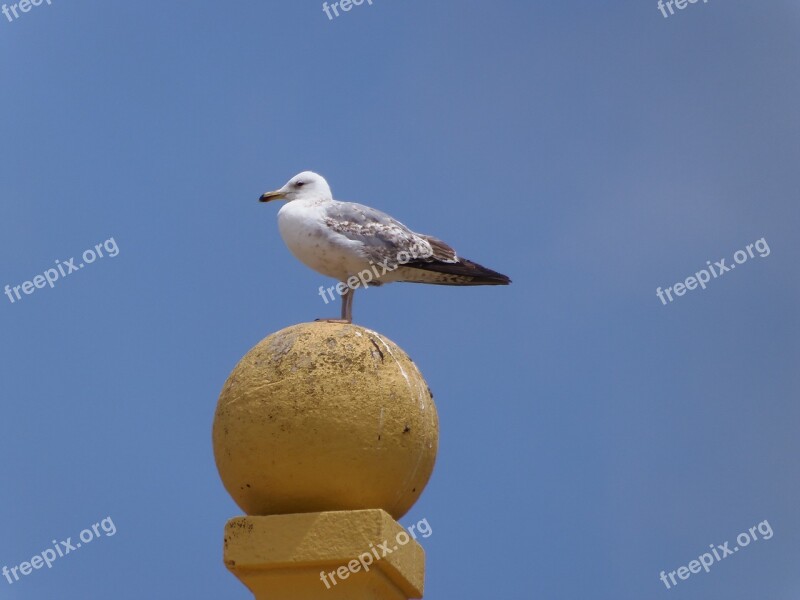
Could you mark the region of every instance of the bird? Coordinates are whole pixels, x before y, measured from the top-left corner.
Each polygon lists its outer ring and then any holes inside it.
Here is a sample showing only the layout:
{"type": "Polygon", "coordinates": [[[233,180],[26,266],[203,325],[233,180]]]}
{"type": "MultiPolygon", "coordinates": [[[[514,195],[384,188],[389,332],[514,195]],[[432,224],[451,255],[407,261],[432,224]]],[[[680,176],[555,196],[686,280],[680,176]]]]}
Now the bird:
{"type": "Polygon", "coordinates": [[[512,282],[509,277],[458,255],[452,247],[435,237],[415,232],[386,213],[362,204],[334,200],[330,187],[324,177],[312,171],[304,171],[294,176],[281,188],[261,194],[260,202],[265,203],[277,200],[286,200],[277,215],[279,232],[290,252],[302,263],[321,274],[337,279],[340,283],[325,290],[320,286],[320,294],[328,304],[327,293],[333,301],[334,289],[342,298],[341,319],[319,319],[335,323],[352,323],[352,308],[355,289],[395,282],[404,282],[454,286],[507,285],[512,282]]]}

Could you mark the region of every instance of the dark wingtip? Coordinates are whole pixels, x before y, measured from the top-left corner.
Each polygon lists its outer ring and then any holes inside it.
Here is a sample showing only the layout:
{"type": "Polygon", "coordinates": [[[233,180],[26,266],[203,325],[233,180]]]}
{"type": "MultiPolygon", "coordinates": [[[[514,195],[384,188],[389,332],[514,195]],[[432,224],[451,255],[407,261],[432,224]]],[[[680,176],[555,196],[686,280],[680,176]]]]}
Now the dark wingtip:
{"type": "Polygon", "coordinates": [[[450,283],[441,283],[444,285],[508,285],[512,282],[509,277],[472,261],[463,258],[457,263],[434,261],[430,262],[420,261],[411,263],[407,266],[423,270],[447,274],[470,279],[463,279],[459,281],[450,283]]]}
{"type": "Polygon", "coordinates": [[[507,276],[501,273],[493,271],[484,267],[481,267],[481,272],[477,273],[473,275],[473,283],[488,285],[508,285],[511,283],[511,279],[507,276]]]}
{"type": "Polygon", "coordinates": [[[512,280],[508,276],[498,273],[496,275],[490,276],[479,276],[475,277],[475,282],[487,285],[508,285],[512,283],[512,280]]]}
{"type": "Polygon", "coordinates": [[[508,285],[512,282],[508,276],[468,260],[462,259],[463,263],[469,267],[473,272],[474,282],[489,285],[508,285]]]}

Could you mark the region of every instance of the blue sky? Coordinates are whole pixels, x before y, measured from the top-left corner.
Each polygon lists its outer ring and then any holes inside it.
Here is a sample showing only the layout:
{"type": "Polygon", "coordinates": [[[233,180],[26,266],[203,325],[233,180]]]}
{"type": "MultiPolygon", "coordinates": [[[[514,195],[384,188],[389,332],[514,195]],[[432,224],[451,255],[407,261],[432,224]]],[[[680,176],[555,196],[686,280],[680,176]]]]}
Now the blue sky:
{"type": "Polygon", "coordinates": [[[665,19],[653,0],[428,3],[417,0],[373,0],[329,22],[319,2],[89,2],[52,0],[10,22],[0,14],[0,199],[0,286],[16,286],[112,238],[120,250],[14,302],[0,295],[0,458],[0,565],[14,566],[110,515],[117,529],[14,584],[0,580],[3,598],[249,598],[249,593],[221,564],[224,521],[241,513],[218,481],[211,446],[211,420],[222,383],[241,356],[266,335],[289,325],[339,313],[316,292],[333,283],[292,259],[277,232],[275,205],[260,205],[257,197],[305,168],[323,173],[337,197],[382,208],[411,227],[446,240],[463,255],[512,276],[510,288],[452,288],[394,285],[357,294],[355,321],[389,336],[413,357],[433,390],[441,422],[440,452],[432,480],[404,523],[428,519],[426,598],[693,599],[707,598],[795,600],[800,592],[798,343],[800,143],[800,8],[793,0],[697,2],[665,19]],[[767,519],[775,534],[668,588],[658,578],[767,519]],[[763,237],[771,250],[663,306],[655,294],[763,237]]]}

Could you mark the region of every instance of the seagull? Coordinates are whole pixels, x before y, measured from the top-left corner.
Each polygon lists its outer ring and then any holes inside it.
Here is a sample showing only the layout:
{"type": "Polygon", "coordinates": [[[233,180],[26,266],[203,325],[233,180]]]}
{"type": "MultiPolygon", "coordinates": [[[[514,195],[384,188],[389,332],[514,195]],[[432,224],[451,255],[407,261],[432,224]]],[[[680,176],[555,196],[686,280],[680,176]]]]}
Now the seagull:
{"type": "MultiPolygon", "coordinates": [[[[334,200],[328,183],[320,174],[305,171],[293,177],[280,189],[262,194],[259,201],[287,200],[278,213],[278,227],[283,240],[293,255],[311,269],[341,282],[334,288],[342,297],[341,319],[324,319],[336,323],[351,323],[354,293],[356,288],[395,282],[406,282],[456,286],[507,285],[512,282],[507,276],[458,256],[455,250],[437,238],[415,232],[385,213],[361,204],[334,200]]],[[[328,288],[328,293],[333,300],[333,288],[328,288]]],[[[328,302],[321,286],[320,295],[328,302]]]]}

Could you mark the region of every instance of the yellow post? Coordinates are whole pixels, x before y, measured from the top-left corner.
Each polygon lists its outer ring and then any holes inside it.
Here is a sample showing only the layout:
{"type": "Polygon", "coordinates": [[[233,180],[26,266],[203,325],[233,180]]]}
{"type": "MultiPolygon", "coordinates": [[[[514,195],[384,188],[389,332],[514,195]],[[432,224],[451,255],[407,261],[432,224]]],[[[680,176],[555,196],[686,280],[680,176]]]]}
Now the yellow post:
{"type": "Polygon", "coordinates": [[[404,529],[382,509],[234,518],[227,523],[225,535],[225,564],[254,593],[256,600],[317,600],[405,600],[422,597],[424,576],[424,550],[413,538],[400,545],[396,539],[407,540],[408,536],[404,529]]]}
{"type": "Polygon", "coordinates": [[[257,600],[404,600],[423,597],[424,551],[395,520],[405,514],[420,496],[432,472],[438,446],[438,418],[428,386],[410,358],[389,339],[359,326],[319,322],[296,325],[271,335],[247,353],[228,378],[219,399],[213,427],[214,450],[220,476],[228,492],[248,516],[233,518],[225,528],[224,564],[253,592],[257,600]]]}

